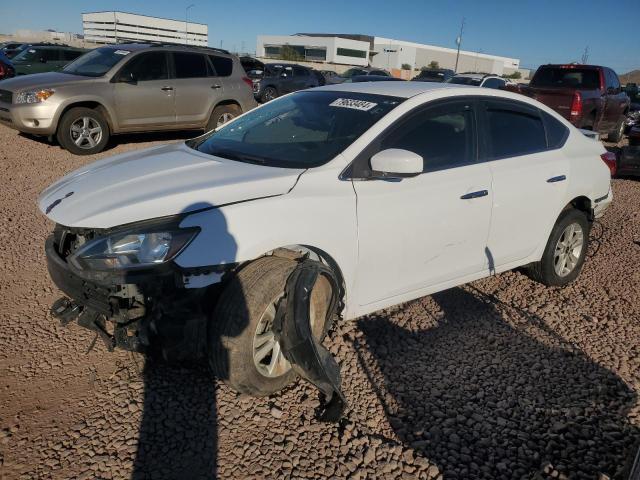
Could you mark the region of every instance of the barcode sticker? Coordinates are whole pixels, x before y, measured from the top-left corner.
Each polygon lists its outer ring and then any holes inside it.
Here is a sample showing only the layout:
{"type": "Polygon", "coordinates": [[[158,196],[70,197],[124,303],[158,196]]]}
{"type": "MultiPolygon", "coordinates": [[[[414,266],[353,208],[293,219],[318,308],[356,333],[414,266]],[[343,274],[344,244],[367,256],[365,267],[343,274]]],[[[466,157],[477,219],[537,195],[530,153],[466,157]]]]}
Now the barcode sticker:
{"type": "Polygon", "coordinates": [[[339,98],[330,103],[330,106],[355,109],[363,111],[367,111],[375,107],[377,103],[370,102],[362,100],[353,99],[345,98],[339,98]]]}

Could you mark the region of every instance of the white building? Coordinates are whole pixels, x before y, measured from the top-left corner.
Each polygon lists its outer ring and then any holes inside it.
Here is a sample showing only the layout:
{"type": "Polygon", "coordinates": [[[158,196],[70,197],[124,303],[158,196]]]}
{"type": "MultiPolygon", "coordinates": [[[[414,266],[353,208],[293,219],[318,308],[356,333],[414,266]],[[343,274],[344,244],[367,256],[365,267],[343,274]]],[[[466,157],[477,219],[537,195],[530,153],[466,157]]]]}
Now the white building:
{"type": "MultiPolygon", "coordinates": [[[[256,57],[279,59],[283,47],[287,46],[296,51],[301,60],[323,62],[337,64],[365,66],[369,65],[390,71],[402,69],[402,65],[409,64],[412,70],[427,66],[432,62],[437,62],[440,68],[455,69],[457,51],[455,49],[366,35],[344,34],[303,33],[301,34],[280,36],[262,35],[257,37],[256,57]]],[[[459,55],[457,72],[483,72],[501,75],[512,73],[519,69],[519,59],[461,50],[459,55]]]]}
{"type": "Polygon", "coordinates": [[[282,48],[286,46],[294,50],[301,60],[323,62],[339,64],[366,66],[369,62],[369,42],[334,36],[312,36],[300,34],[296,35],[282,35],[278,36],[266,35],[257,36],[256,57],[280,59],[282,48]]]}
{"type": "MultiPolygon", "coordinates": [[[[371,62],[374,67],[389,69],[401,69],[403,64],[408,64],[413,69],[429,65],[433,61],[438,62],[440,68],[455,69],[457,50],[455,49],[379,37],[372,37],[371,62]]],[[[461,50],[458,61],[457,72],[480,72],[500,75],[512,73],[519,69],[520,60],[511,58],[470,51],[461,50]]]]}
{"type": "Polygon", "coordinates": [[[84,40],[97,43],[117,43],[141,41],[147,41],[204,46],[208,46],[208,26],[203,24],[114,11],[102,12],[82,13],[84,40]]]}

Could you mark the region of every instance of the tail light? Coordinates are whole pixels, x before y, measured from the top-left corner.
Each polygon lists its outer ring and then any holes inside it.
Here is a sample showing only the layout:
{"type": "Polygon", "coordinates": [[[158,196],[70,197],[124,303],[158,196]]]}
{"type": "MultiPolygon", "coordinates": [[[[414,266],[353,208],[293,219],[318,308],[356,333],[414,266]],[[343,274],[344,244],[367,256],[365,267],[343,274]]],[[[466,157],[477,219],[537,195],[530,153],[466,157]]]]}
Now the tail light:
{"type": "Polygon", "coordinates": [[[577,117],[582,115],[583,106],[581,94],[579,92],[575,92],[573,96],[570,112],[571,117],[577,117]]]}
{"type": "Polygon", "coordinates": [[[242,77],[242,80],[248,85],[250,89],[253,89],[253,82],[250,78],[246,77],[242,77]]]}
{"type": "Polygon", "coordinates": [[[608,151],[601,155],[601,158],[608,167],[609,167],[611,174],[612,177],[615,176],[617,169],[617,159],[615,153],[608,151]]]}

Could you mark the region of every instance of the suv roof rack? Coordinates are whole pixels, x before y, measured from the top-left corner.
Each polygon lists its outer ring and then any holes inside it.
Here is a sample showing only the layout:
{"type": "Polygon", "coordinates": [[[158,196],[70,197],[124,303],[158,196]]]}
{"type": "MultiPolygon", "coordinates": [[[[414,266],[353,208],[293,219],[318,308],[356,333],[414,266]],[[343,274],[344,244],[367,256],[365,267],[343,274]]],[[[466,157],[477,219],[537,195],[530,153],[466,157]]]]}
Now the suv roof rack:
{"type": "Polygon", "coordinates": [[[175,43],[171,43],[159,41],[146,40],[144,41],[131,41],[119,42],[122,44],[126,43],[135,44],[147,44],[154,47],[178,47],[199,50],[214,51],[219,53],[230,54],[230,52],[226,50],[218,48],[213,47],[209,47],[194,45],[190,45],[175,43]]]}

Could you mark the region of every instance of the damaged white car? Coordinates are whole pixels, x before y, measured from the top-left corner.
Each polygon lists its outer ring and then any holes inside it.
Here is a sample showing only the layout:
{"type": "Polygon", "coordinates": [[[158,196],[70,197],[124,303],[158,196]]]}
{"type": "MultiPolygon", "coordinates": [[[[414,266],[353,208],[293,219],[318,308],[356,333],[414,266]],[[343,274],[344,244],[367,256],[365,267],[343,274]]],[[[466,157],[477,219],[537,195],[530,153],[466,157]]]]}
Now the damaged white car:
{"type": "Polygon", "coordinates": [[[399,303],[524,265],[534,279],[548,285],[562,286],[577,278],[585,259],[591,224],[611,203],[609,157],[600,143],[587,138],[554,111],[531,99],[504,91],[417,82],[379,82],[328,86],[285,96],[246,113],[223,127],[187,142],[131,152],[93,163],[70,174],[48,188],[39,199],[40,210],[57,225],[45,245],[50,275],[65,296],[51,310],[64,324],[73,321],[96,332],[109,347],[159,353],[169,358],[207,357],[214,374],[239,391],[256,395],[272,394],[292,382],[296,372],[319,387],[334,410],[327,415],[336,417],[344,407],[337,364],[320,343],[334,317],[350,319],[399,303]]]}

